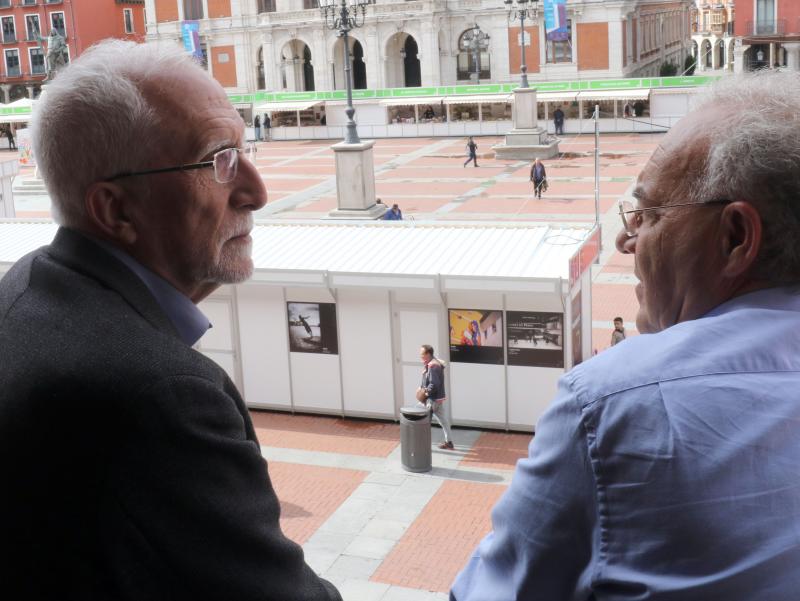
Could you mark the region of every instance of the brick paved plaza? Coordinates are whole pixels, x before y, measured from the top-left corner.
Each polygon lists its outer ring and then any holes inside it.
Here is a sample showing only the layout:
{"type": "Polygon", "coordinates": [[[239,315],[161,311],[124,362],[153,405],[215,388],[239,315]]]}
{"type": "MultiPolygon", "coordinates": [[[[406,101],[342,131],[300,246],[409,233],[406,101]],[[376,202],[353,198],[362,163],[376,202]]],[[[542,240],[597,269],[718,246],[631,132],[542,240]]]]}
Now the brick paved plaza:
{"type": "MultiPolygon", "coordinates": [[[[530,435],[455,429],[456,451],[434,450],[434,470],[428,474],[409,474],[400,468],[399,429],[397,424],[253,411],[253,419],[282,509],[282,526],[289,537],[303,545],[311,567],[338,585],[346,601],[385,601],[446,599],[449,585],[479,540],[490,529],[490,510],[509,483],[515,462],[526,454],[530,435]]],[[[392,139],[375,141],[376,194],[388,205],[399,203],[406,220],[514,220],[584,223],[594,220],[593,135],[564,138],[561,146],[562,158],[545,161],[550,188],[542,200],[533,200],[526,161],[495,161],[491,148],[500,139],[478,138],[479,167],[463,167],[465,139],[392,139]]],[[[614,251],[613,240],[620,227],[615,202],[627,193],[662,136],[658,135],[614,135],[601,137],[601,222],[604,226],[602,261],[593,271],[593,348],[601,351],[609,345],[613,316],[622,315],[629,334],[635,334],[636,301],[633,290],[632,259],[614,251]]],[[[325,217],[336,204],[333,153],[328,142],[259,142],[255,161],[268,189],[269,203],[256,215],[257,219],[313,219],[325,217]]],[[[16,207],[18,217],[47,217],[47,206],[20,199],[16,207]]],[[[434,429],[434,441],[439,442],[440,430],[434,429]]]]}

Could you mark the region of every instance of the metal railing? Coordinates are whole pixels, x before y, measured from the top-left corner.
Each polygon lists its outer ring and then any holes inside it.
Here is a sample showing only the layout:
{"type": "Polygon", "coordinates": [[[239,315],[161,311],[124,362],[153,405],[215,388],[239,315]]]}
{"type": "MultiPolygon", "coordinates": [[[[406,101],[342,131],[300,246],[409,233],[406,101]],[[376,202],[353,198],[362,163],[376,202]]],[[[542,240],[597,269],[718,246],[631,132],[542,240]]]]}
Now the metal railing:
{"type": "Polygon", "coordinates": [[[786,30],[786,19],[778,19],[774,20],[746,21],[746,35],[784,35],[786,30]]]}

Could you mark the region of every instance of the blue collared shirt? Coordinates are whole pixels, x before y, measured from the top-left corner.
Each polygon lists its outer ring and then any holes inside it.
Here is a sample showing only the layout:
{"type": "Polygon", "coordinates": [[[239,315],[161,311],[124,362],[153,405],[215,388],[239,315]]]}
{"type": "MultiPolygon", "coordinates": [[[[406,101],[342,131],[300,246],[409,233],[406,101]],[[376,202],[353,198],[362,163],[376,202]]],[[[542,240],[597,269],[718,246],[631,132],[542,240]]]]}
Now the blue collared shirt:
{"type": "Polygon", "coordinates": [[[518,462],[511,486],[492,511],[493,531],[483,540],[453,585],[452,596],[459,601],[572,600],[791,601],[800,598],[800,294],[784,287],[747,294],[727,302],[700,319],[680,323],[660,333],[629,338],[562,376],[556,399],[540,421],[527,458],[518,462]]]}
{"type": "Polygon", "coordinates": [[[207,318],[190,299],[165,280],[144,266],[122,250],[106,242],[92,238],[100,245],[134,272],[143,282],[153,295],[157,302],[174,326],[180,338],[189,346],[193,346],[212,326],[207,318]]]}

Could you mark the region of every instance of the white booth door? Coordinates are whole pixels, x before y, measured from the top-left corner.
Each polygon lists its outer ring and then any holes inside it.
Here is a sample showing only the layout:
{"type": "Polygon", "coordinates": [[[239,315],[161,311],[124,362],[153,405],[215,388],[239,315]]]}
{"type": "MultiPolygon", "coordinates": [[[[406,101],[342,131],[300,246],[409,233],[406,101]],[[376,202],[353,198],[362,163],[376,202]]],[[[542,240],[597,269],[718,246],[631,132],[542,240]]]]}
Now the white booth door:
{"type": "Polygon", "coordinates": [[[198,351],[213,360],[224,369],[232,381],[239,387],[241,386],[238,375],[239,368],[236,347],[234,343],[233,302],[232,298],[215,298],[211,297],[202,302],[199,307],[212,324],[212,328],[207,331],[197,344],[198,351]]]}
{"type": "Polygon", "coordinates": [[[440,330],[439,315],[437,308],[410,308],[396,307],[398,351],[396,355],[399,368],[396,380],[399,384],[396,402],[399,415],[399,406],[410,406],[416,403],[415,393],[420,384],[422,371],[422,365],[420,357],[420,347],[424,344],[432,345],[438,355],[437,345],[440,338],[440,330]]]}

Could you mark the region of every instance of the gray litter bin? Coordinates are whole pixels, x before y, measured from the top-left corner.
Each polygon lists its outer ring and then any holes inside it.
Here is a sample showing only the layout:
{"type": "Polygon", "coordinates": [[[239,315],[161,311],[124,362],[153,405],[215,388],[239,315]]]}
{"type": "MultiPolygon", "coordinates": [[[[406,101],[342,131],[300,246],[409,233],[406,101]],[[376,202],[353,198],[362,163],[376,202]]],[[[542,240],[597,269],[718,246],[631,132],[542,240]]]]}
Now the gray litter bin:
{"type": "Polygon", "coordinates": [[[429,410],[425,408],[409,407],[401,407],[400,430],[402,466],[405,470],[412,472],[426,472],[432,470],[431,435],[431,423],[429,410]]]}

